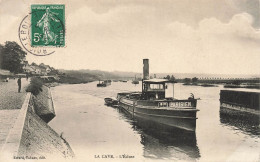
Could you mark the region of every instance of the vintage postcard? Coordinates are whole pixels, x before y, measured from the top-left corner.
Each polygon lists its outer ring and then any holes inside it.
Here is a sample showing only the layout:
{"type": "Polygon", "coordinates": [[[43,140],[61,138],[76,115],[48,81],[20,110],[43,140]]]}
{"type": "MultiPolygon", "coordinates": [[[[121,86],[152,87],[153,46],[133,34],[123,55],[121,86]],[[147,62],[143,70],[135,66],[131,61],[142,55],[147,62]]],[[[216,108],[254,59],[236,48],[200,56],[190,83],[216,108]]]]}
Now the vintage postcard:
{"type": "Polygon", "coordinates": [[[185,161],[216,162],[228,161],[233,162],[260,162],[260,0],[83,0],[46,0],[42,1],[36,0],[23,1],[19,0],[0,0],[0,162],[36,161],[115,162],[185,161]]]}

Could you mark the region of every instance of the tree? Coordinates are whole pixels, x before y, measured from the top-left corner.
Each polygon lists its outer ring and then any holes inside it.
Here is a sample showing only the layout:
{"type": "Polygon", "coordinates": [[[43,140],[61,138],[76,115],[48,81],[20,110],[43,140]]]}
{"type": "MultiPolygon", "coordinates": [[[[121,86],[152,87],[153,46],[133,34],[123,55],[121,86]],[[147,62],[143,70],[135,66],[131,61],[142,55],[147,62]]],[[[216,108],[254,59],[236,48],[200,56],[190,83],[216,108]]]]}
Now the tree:
{"type": "Polygon", "coordinates": [[[198,82],[198,78],[194,77],[193,79],[192,77],[192,83],[197,83],[198,82]]]}
{"type": "Polygon", "coordinates": [[[38,66],[36,63],[32,62],[31,65],[34,66],[38,66]]]}
{"type": "Polygon", "coordinates": [[[233,81],[232,80],[232,84],[239,85],[241,84],[241,81],[237,79],[233,81]]]}
{"type": "Polygon", "coordinates": [[[170,80],[170,75],[167,75],[167,76],[163,78],[166,79],[170,80]]]}
{"type": "Polygon", "coordinates": [[[11,71],[9,72],[18,73],[23,72],[23,62],[25,58],[26,54],[26,52],[22,50],[22,48],[15,42],[6,41],[5,46],[4,46],[2,51],[3,57],[3,63],[2,68],[11,71]]]}
{"type": "Polygon", "coordinates": [[[191,83],[191,79],[189,78],[185,78],[184,81],[185,84],[190,84],[191,83]]]}
{"type": "Polygon", "coordinates": [[[175,80],[176,80],[174,76],[172,75],[169,80],[173,82],[175,82],[175,80]]]}

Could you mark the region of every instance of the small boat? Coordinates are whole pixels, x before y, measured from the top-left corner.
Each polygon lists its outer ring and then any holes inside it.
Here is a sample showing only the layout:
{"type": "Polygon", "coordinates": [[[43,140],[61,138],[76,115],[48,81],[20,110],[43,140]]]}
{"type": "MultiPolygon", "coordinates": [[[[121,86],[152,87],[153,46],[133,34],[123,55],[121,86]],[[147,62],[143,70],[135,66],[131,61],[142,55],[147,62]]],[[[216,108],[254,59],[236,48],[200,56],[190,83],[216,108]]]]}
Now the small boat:
{"type": "Polygon", "coordinates": [[[178,100],[174,98],[174,82],[170,81],[166,79],[149,79],[149,60],[144,58],[143,63],[144,63],[143,74],[144,76],[142,82],[142,92],[135,92],[119,93],[117,94],[118,104],[120,108],[134,116],[153,122],[157,122],[164,125],[185,130],[194,132],[196,129],[196,122],[197,118],[196,116],[198,109],[196,108],[197,104],[197,99],[195,99],[193,93],[190,98],[178,100]]]}
{"type": "Polygon", "coordinates": [[[139,80],[136,79],[136,75],[135,77],[135,80],[132,81],[132,84],[139,84],[139,80]]]}
{"type": "Polygon", "coordinates": [[[105,104],[108,106],[114,106],[118,105],[118,103],[117,99],[113,98],[105,98],[104,101],[105,99],[105,104]]]}
{"type": "Polygon", "coordinates": [[[133,79],[132,84],[139,84],[139,81],[138,80],[134,80],[133,79]]]}
{"type": "Polygon", "coordinates": [[[107,85],[102,82],[103,83],[99,83],[98,82],[97,87],[106,87],[107,85]]]}
{"type": "Polygon", "coordinates": [[[98,81],[100,82],[97,84],[97,87],[106,87],[110,85],[111,85],[111,80],[106,80],[102,82],[98,81]]]}

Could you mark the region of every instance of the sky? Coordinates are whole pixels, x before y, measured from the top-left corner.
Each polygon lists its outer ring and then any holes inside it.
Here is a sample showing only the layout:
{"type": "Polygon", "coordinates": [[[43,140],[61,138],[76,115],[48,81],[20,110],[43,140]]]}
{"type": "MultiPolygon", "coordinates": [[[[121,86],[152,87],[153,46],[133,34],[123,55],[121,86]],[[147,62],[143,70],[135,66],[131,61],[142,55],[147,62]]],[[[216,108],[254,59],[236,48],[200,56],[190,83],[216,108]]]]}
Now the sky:
{"type": "MultiPolygon", "coordinates": [[[[142,59],[147,57],[150,61],[150,72],[155,73],[200,73],[223,74],[260,74],[260,4],[259,0],[150,0],[79,0],[67,1],[55,0],[43,2],[47,4],[53,3],[60,4],[65,4],[66,8],[65,12],[66,16],[65,22],[66,28],[66,47],[56,49],[54,54],[47,56],[41,57],[28,54],[26,59],[30,62],[41,63],[41,62],[60,69],[95,69],[109,71],[115,71],[142,72],[142,59]]],[[[0,43],[2,44],[6,41],[16,41],[21,45],[18,36],[18,28],[21,21],[30,11],[30,4],[42,4],[42,1],[8,0],[0,0],[0,43]]]]}

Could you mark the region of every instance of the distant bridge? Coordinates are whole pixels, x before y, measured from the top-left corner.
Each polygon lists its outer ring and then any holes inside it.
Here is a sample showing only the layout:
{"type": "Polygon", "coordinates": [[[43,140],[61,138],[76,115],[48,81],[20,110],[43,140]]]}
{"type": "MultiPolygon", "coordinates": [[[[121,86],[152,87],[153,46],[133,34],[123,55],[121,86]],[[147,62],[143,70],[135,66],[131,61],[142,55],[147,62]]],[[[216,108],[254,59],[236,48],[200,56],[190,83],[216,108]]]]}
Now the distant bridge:
{"type": "MultiPolygon", "coordinates": [[[[198,78],[197,84],[198,83],[202,83],[219,84],[229,84],[234,83],[236,82],[240,84],[243,83],[248,83],[253,84],[260,83],[260,78],[216,78],[213,77],[209,78],[198,78]]],[[[183,79],[176,79],[178,83],[179,82],[184,82],[185,79],[181,78],[183,79]]],[[[191,77],[190,79],[192,79],[191,77]]]]}

